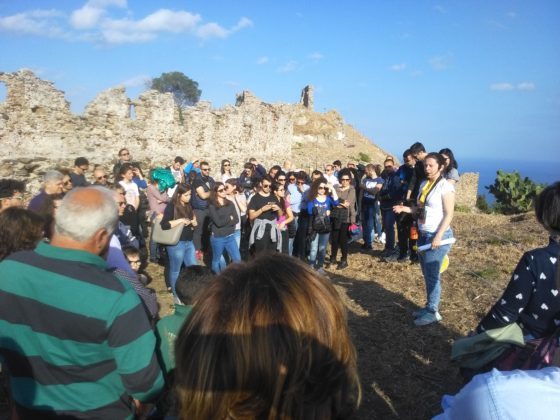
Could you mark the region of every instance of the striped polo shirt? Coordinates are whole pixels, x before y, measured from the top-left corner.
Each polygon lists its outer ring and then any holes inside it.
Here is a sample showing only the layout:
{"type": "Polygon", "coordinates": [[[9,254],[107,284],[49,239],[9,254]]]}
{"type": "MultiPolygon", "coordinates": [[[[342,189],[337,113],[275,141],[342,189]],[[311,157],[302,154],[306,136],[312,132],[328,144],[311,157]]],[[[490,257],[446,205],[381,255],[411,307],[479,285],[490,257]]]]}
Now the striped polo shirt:
{"type": "Polygon", "coordinates": [[[130,285],[112,275],[101,257],[84,251],[57,247],[41,242],[34,251],[24,251],[13,254],[0,264],[0,359],[9,372],[12,395],[21,418],[47,418],[51,416],[68,416],[78,418],[132,418],[131,397],[143,401],[151,400],[158,395],[163,385],[163,378],[155,354],[155,337],[138,296],[130,285]]]}

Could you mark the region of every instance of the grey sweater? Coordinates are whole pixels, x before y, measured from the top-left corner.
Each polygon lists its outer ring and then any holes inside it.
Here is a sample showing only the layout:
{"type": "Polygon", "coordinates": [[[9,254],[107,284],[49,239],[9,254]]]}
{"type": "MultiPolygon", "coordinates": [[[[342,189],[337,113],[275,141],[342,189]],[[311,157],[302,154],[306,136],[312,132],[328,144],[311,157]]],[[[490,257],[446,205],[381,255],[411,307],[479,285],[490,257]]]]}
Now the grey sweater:
{"type": "Polygon", "coordinates": [[[209,205],[209,211],[211,223],[210,224],[212,233],[214,236],[223,237],[230,235],[234,233],[235,227],[239,220],[235,206],[232,202],[226,200],[226,204],[223,206],[218,208],[212,204],[209,205]]]}

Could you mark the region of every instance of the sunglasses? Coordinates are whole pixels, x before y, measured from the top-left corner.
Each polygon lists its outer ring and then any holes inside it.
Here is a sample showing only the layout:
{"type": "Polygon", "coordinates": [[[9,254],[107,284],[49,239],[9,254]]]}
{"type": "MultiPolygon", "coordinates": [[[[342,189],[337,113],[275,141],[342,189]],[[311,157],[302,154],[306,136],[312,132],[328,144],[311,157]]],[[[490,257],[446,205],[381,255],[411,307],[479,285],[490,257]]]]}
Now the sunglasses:
{"type": "Polygon", "coordinates": [[[293,182],[297,179],[293,178],[290,178],[289,181],[291,182],[293,182]]]}
{"type": "Polygon", "coordinates": [[[199,170],[203,171],[207,172],[205,171],[210,171],[210,168],[202,168],[199,170]]]}
{"type": "Polygon", "coordinates": [[[101,176],[97,177],[97,180],[107,179],[109,177],[106,175],[101,176]]]}
{"type": "Polygon", "coordinates": [[[350,181],[350,178],[341,178],[341,181],[350,181]]]}
{"type": "Polygon", "coordinates": [[[262,184],[262,188],[270,188],[271,184],[262,184]]]}
{"type": "Polygon", "coordinates": [[[67,181],[62,184],[65,185],[71,185],[72,183],[72,181],[70,180],[67,181]]]}
{"type": "Polygon", "coordinates": [[[326,190],[326,187],[322,186],[320,186],[319,185],[318,190],[326,190]]]}
{"type": "Polygon", "coordinates": [[[225,191],[224,188],[220,188],[216,190],[218,193],[224,192],[225,191]]]}
{"type": "Polygon", "coordinates": [[[227,167],[232,166],[229,164],[225,164],[222,166],[227,167]]]}

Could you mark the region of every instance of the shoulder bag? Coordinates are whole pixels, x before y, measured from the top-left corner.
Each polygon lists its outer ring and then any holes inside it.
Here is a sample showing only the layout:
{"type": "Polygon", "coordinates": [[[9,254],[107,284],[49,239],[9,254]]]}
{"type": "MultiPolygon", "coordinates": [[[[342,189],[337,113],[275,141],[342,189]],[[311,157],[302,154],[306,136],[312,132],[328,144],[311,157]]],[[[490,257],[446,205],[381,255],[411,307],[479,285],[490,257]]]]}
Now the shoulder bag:
{"type": "Polygon", "coordinates": [[[161,219],[155,219],[152,228],[152,240],[157,243],[164,245],[175,245],[179,242],[184,226],[183,224],[178,224],[178,225],[167,230],[162,229],[161,224],[161,219]]]}

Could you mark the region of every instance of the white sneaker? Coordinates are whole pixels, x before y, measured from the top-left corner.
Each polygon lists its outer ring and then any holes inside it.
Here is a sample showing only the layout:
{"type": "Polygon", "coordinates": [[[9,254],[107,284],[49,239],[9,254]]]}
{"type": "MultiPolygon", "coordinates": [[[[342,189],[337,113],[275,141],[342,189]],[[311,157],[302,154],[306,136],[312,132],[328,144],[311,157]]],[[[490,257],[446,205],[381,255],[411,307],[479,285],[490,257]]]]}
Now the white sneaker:
{"type": "Polygon", "coordinates": [[[385,244],[386,242],[386,236],[384,232],[380,235],[379,241],[381,244],[385,244]]]}

